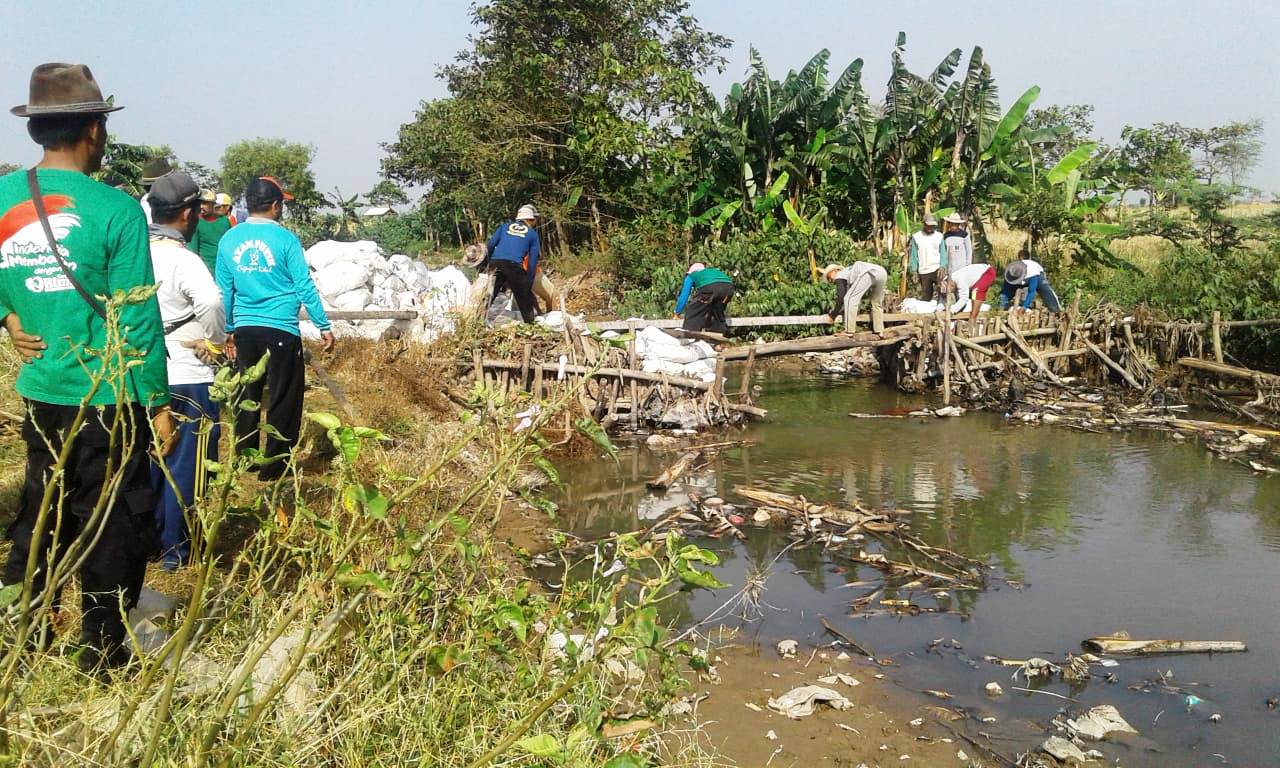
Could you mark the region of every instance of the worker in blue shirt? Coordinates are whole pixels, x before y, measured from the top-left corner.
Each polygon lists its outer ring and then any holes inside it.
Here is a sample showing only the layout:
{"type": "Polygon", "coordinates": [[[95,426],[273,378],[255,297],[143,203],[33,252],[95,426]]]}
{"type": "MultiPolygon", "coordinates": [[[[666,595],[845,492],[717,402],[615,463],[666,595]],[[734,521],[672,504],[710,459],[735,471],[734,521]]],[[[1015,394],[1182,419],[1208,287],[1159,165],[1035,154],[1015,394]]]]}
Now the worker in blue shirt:
{"type": "Polygon", "coordinates": [[[265,441],[265,458],[259,469],[259,478],[270,481],[281,478],[289,468],[289,459],[300,433],[305,388],[303,348],[299,323],[299,309],[305,306],[310,322],[321,331],[322,349],[327,353],[334,349],[335,337],[309,270],[299,238],[280,224],[285,202],[293,199],[277,179],[265,175],[250,182],[245,192],[250,214],[247,221],[228,231],[218,243],[215,277],[225,305],[226,353],[241,371],[251,368],[269,353],[265,376],[244,386],[240,408],[235,409],[236,452],[260,448],[260,406],[244,407],[251,403],[265,404],[271,429],[265,441]]]}
{"type": "Polygon", "coordinates": [[[497,229],[488,241],[488,259],[495,273],[495,297],[505,286],[511,288],[516,302],[525,323],[532,323],[537,315],[537,304],[532,292],[533,276],[536,272],[540,249],[539,237],[535,229],[537,213],[532,205],[524,205],[519,210],[514,221],[505,223],[497,229]]]}
{"type": "Polygon", "coordinates": [[[1004,280],[999,301],[1001,309],[1008,308],[1019,290],[1025,288],[1025,296],[1019,305],[1012,310],[1016,314],[1029,310],[1037,294],[1044,303],[1047,310],[1053,314],[1061,311],[1060,301],[1052,287],[1042,265],[1028,257],[1028,252],[1024,249],[1018,253],[1019,259],[1009,263],[1005,269],[1004,280]]]}

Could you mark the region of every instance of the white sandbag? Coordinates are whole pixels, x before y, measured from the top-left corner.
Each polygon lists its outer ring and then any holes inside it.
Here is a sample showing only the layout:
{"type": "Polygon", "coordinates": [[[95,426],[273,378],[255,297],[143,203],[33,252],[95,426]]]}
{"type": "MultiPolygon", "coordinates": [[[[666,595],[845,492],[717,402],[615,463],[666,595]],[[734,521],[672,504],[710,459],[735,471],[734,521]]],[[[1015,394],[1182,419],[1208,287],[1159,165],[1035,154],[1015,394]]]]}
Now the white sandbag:
{"type": "Polygon", "coordinates": [[[913,298],[907,298],[902,301],[900,308],[901,312],[907,314],[932,314],[940,309],[939,303],[935,301],[924,301],[913,298]]]}
{"type": "Polygon", "coordinates": [[[366,309],[369,305],[372,294],[370,290],[366,288],[360,287],[337,295],[332,300],[334,308],[343,311],[360,311],[366,309]]]}
{"type": "Polygon", "coordinates": [[[646,358],[642,360],[641,368],[643,372],[662,374],[673,376],[684,376],[684,365],[667,361],[656,358],[646,358]]]}
{"type": "Polygon", "coordinates": [[[700,359],[682,366],[681,375],[708,383],[715,381],[715,361],[708,359],[700,359]]]}
{"type": "Polygon", "coordinates": [[[377,244],[371,241],[341,242],[328,240],[319,242],[305,251],[304,256],[310,268],[320,272],[338,263],[353,263],[365,266],[371,266],[377,262],[385,261],[382,253],[377,244]]]}
{"type": "Polygon", "coordinates": [[[371,274],[370,269],[363,265],[350,262],[337,261],[316,272],[314,279],[317,289],[321,295],[334,299],[341,295],[368,285],[371,274]]]}
{"type": "Polygon", "coordinates": [[[377,286],[372,290],[369,302],[366,305],[365,309],[394,309],[396,304],[396,293],[388,288],[383,286],[377,286]]]}

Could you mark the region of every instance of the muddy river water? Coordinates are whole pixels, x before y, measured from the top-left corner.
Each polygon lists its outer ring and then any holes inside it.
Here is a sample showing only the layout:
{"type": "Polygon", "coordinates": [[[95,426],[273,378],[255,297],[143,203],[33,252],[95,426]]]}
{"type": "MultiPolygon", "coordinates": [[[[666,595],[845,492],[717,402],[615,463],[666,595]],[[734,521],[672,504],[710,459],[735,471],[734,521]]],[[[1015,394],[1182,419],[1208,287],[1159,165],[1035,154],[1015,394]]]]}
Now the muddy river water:
{"type": "MultiPolygon", "coordinates": [[[[775,368],[761,373],[769,419],[740,435],[754,444],[722,451],[664,496],[651,495],[643,485],[674,457],[638,448],[624,452],[620,462],[591,461],[565,467],[560,522],[585,535],[636,529],[686,500],[688,492],[736,501],[733,488],[747,485],[822,501],[843,500],[911,511],[912,532],[993,566],[984,591],[953,595],[943,604],[925,593],[909,596],[919,605],[952,609],[943,613],[851,615],[851,601],[868,589],[845,586],[880,574],[815,549],[789,549],[772,569],[763,597],[764,618],[744,625],[748,638],[767,646],[790,637],[806,648],[828,643],[819,618],[825,616],[881,656],[891,656],[900,666],[886,670],[905,690],[945,689],[956,697],[945,704],[998,720],[1001,750],[1011,755],[1041,741],[1056,711],[1112,703],[1143,736],[1126,744],[1105,746],[1107,763],[1140,766],[1280,766],[1280,712],[1265,703],[1280,694],[1280,481],[1217,458],[1193,440],[1178,443],[1164,433],[1140,432],[1093,434],[1057,427],[1006,423],[997,413],[932,420],[854,420],[845,415],[925,403],[870,381],[834,380],[775,368]],[[1117,630],[1142,638],[1239,639],[1249,643],[1249,653],[1122,660],[1115,668],[1096,668],[1088,683],[1051,682],[1041,688],[1076,700],[1012,691],[1011,670],[982,661],[985,656],[1061,660],[1085,638],[1117,630]],[[994,700],[982,692],[987,682],[998,681],[1007,692],[994,700]]],[[[754,568],[766,567],[789,542],[781,531],[754,529],[744,543],[716,540],[708,544],[724,558],[716,573],[731,589],[684,593],[673,608],[672,621],[688,624],[721,604],[754,568]]]]}

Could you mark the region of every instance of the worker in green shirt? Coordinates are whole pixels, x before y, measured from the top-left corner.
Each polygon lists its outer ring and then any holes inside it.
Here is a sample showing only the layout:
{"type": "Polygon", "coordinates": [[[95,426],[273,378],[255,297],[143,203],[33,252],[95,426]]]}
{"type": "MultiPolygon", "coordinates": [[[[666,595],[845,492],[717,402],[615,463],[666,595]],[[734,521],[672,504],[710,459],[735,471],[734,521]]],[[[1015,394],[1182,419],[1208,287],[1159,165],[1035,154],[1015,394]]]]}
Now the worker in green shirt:
{"type": "Polygon", "coordinates": [[[216,261],[219,242],[224,234],[231,229],[232,224],[227,216],[217,212],[216,195],[212,190],[201,189],[201,211],[195,233],[187,244],[188,248],[199,256],[209,270],[211,275],[216,273],[216,261]]]}
{"type": "Polygon", "coordinates": [[[155,284],[143,209],[126,194],[88,177],[100,168],[107,139],[106,115],[121,108],[106,101],[87,66],[55,63],[36,66],[31,78],[29,102],[10,111],[28,120],[27,132],[45,151],[36,168],[0,177],[0,317],[24,362],[14,384],[24,403],[25,476],[15,519],[6,533],[12,542],[2,579],[6,585],[25,584],[13,608],[29,611],[30,622],[19,622],[15,642],[40,651],[53,645],[52,619],[70,567],[78,567],[82,609],[79,666],[95,672],[130,659],[122,615],[138,601],[148,558],[159,553],[148,447],[164,454],[172,434],[162,320],[155,296],[121,307],[119,321],[130,369],[98,353],[109,345],[104,306],[96,298],[155,284]]]}
{"type": "Polygon", "coordinates": [[[684,313],[683,329],[696,332],[708,331],[721,334],[728,334],[726,313],[727,305],[734,293],[734,286],[730,277],[720,270],[698,262],[690,266],[678,297],[675,312],[677,317],[684,313]]]}

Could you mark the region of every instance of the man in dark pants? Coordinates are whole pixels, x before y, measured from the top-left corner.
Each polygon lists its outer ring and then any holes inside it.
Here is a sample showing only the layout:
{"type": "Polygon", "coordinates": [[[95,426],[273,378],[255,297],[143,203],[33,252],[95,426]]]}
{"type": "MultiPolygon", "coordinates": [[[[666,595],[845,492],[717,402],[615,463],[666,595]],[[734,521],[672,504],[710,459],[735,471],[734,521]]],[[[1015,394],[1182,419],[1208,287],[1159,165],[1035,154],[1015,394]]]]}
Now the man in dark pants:
{"type": "MultiPolygon", "coordinates": [[[[87,66],[55,63],[41,65],[32,73],[29,103],[10,111],[28,119],[28,133],[45,151],[33,172],[16,172],[0,179],[0,316],[24,362],[14,384],[27,409],[21,435],[27,447],[26,471],[17,514],[7,533],[13,544],[4,571],[5,585],[25,583],[23,605],[49,605],[57,612],[67,564],[79,561],[82,614],[79,666],[86,671],[121,664],[130,658],[122,615],[138,601],[148,558],[159,552],[147,451],[154,436],[162,453],[172,433],[161,317],[155,297],[121,307],[119,329],[138,363],[126,372],[91,352],[109,346],[104,309],[94,297],[154,284],[145,217],[136,200],[88,177],[101,167],[107,137],[106,114],[120,108],[107,103],[87,66]],[[54,469],[66,444],[69,458],[60,474],[54,469]],[[54,482],[50,505],[43,501],[54,482]]],[[[34,625],[18,639],[36,648],[48,648],[53,641],[48,612],[33,607],[34,625]]]]}
{"type": "Polygon", "coordinates": [[[728,333],[726,312],[728,304],[734,294],[734,287],[730,277],[719,269],[706,267],[703,263],[695,263],[689,268],[677,301],[674,315],[684,314],[683,330],[697,332],[708,331],[724,335],[728,333]]]}
{"type": "Polygon", "coordinates": [[[525,205],[520,208],[514,221],[502,224],[488,240],[489,261],[495,272],[495,295],[505,286],[511,289],[525,323],[532,323],[537,315],[537,305],[532,290],[534,276],[537,271],[540,252],[540,240],[535,228],[537,213],[532,205],[525,205]]]}
{"type": "MultiPolygon", "coordinates": [[[[305,369],[298,317],[300,307],[305,306],[311,322],[322,331],[323,352],[332,351],[335,341],[297,236],[279,224],[285,200],[293,199],[273,177],[261,177],[251,182],[245,193],[249,209],[248,221],[228,231],[219,242],[215,277],[226,307],[227,354],[242,371],[251,367],[269,353],[265,377],[246,385],[241,400],[262,403],[265,387],[267,421],[280,436],[268,436],[259,476],[266,481],[280,478],[288,468],[288,457],[298,440],[302,414],[305,369]]],[[[237,411],[235,429],[237,453],[259,446],[260,408],[237,411]]]]}

